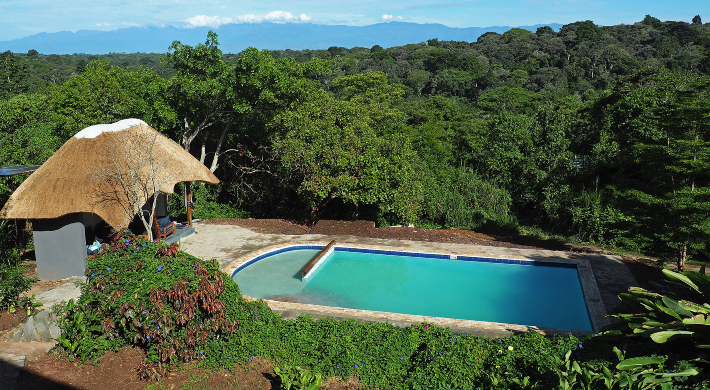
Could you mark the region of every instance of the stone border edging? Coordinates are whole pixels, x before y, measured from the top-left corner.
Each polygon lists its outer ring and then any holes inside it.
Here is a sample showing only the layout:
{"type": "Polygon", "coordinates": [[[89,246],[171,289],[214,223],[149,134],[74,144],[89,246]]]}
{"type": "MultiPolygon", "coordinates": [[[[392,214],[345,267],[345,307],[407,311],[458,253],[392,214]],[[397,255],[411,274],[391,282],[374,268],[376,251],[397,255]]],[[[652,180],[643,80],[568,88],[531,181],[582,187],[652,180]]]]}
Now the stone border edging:
{"type": "Polygon", "coordinates": [[[49,310],[43,310],[38,313],[28,317],[26,322],[13,330],[8,337],[8,341],[18,342],[23,341],[53,341],[58,339],[61,331],[57,324],[60,319],[60,317],[50,313],[49,310]]]}

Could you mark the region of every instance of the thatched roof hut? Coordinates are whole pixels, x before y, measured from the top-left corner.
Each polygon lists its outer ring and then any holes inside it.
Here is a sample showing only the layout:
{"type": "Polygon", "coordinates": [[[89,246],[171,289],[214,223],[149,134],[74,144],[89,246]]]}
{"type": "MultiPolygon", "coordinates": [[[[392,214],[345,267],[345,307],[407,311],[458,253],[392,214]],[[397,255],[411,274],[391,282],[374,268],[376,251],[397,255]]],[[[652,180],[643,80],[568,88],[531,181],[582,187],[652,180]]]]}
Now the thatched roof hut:
{"type": "Polygon", "coordinates": [[[127,119],[113,124],[92,126],[81,131],[68,141],[15,191],[0,212],[0,219],[51,219],[74,213],[92,213],[99,216],[115,229],[123,229],[132,221],[132,215],[126,208],[126,203],[144,203],[154,195],[153,183],[158,183],[158,192],[166,194],[173,192],[174,184],[193,180],[215,185],[219,181],[209,169],[173,141],[167,138],[139,119],[127,119]],[[136,191],[136,186],[144,186],[140,191],[136,191]]]}

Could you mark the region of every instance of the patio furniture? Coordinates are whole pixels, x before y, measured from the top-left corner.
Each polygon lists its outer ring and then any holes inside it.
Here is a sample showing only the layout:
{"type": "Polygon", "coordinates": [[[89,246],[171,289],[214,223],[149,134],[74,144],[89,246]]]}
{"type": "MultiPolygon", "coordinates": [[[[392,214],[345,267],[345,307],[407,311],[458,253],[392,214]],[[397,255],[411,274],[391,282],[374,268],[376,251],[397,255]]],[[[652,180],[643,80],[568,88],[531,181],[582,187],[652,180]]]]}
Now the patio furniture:
{"type": "Polygon", "coordinates": [[[171,221],[169,215],[165,217],[159,219],[154,214],[154,239],[159,240],[166,238],[170,235],[175,233],[177,225],[175,222],[171,221]]]}

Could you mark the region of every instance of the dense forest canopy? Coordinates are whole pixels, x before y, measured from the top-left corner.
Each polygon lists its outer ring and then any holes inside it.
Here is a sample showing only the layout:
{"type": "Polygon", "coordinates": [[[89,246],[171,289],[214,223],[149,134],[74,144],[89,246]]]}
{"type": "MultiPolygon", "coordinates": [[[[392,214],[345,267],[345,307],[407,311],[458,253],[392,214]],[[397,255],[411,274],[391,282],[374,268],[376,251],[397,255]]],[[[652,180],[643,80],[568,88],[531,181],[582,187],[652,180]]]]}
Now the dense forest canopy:
{"type": "MultiPolygon", "coordinates": [[[[522,29],[483,34],[476,42],[430,41],[389,48],[332,47],[326,50],[262,51],[252,48],[238,54],[222,54],[216,34],[210,33],[204,43],[193,47],[176,42],[164,54],[44,55],[36,52],[0,54],[0,159],[3,164],[41,164],[67,139],[86,126],[136,116],[177,141],[213,171],[223,181],[214,189],[197,188],[198,205],[219,215],[291,218],[313,222],[319,218],[370,219],[381,225],[404,223],[505,233],[527,225],[591,242],[651,252],[683,261],[707,243],[710,231],[710,27],[697,16],[692,23],[664,22],[649,16],[636,24],[601,27],[590,21],[567,24],[557,33],[545,26],[533,33],[522,29]]],[[[0,205],[24,178],[0,178],[0,205]]]]}

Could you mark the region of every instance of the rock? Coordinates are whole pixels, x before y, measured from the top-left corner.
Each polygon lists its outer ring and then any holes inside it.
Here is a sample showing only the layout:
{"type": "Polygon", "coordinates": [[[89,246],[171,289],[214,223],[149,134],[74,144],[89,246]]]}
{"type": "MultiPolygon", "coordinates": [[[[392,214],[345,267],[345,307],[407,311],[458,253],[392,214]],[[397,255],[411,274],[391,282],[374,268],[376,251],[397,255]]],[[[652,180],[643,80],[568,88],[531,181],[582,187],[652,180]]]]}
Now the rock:
{"type": "Polygon", "coordinates": [[[9,353],[0,353],[0,361],[8,365],[12,366],[16,368],[23,368],[25,363],[26,359],[24,355],[17,355],[9,353]]]}
{"type": "Polygon", "coordinates": [[[39,319],[35,318],[35,327],[37,331],[38,335],[42,335],[48,331],[49,325],[46,319],[39,319]]]}
{"type": "Polygon", "coordinates": [[[42,333],[40,336],[41,341],[46,341],[44,342],[52,341],[52,337],[51,334],[49,330],[46,330],[48,331],[42,333]]]}
{"type": "Polygon", "coordinates": [[[16,342],[18,342],[22,340],[22,336],[23,334],[22,330],[18,329],[15,329],[12,336],[11,341],[16,342]]]}
{"type": "Polygon", "coordinates": [[[38,320],[44,319],[48,317],[49,316],[49,312],[48,310],[45,310],[41,311],[35,315],[35,319],[38,320]]]}
{"type": "Polygon", "coordinates": [[[51,339],[58,339],[60,334],[61,334],[61,331],[59,327],[55,325],[53,325],[49,327],[49,332],[51,339]]]}
{"type": "Polygon", "coordinates": [[[23,340],[26,341],[34,341],[38,339],[37,329],[36,331],[34,317],[29,317],[29,320],[25,323],[24,328],[23,340]]]}

